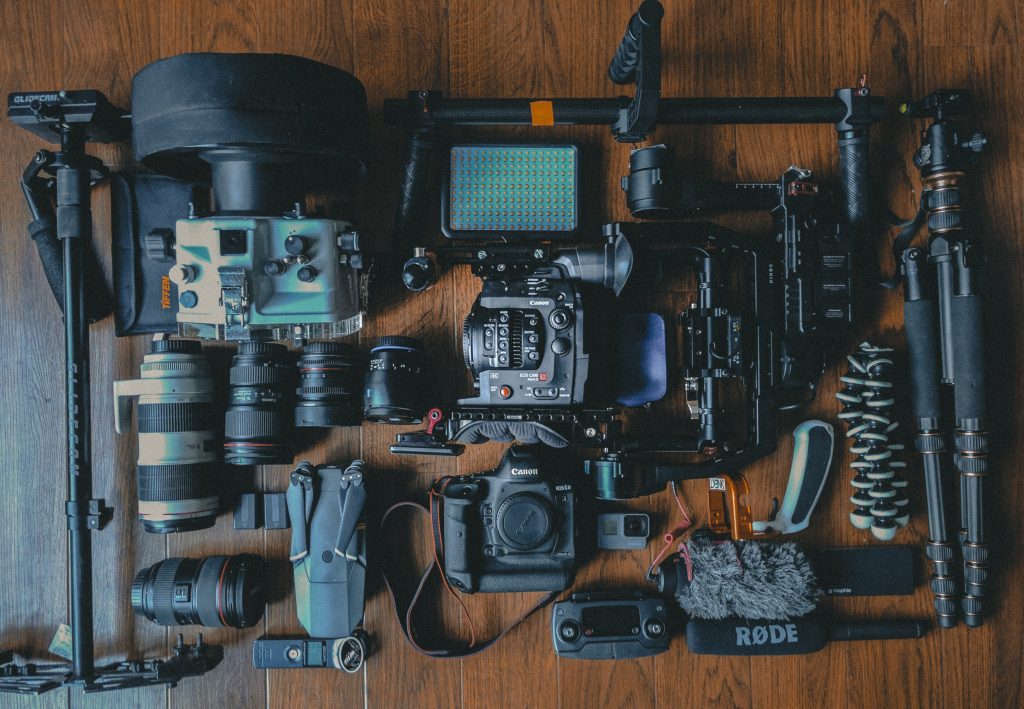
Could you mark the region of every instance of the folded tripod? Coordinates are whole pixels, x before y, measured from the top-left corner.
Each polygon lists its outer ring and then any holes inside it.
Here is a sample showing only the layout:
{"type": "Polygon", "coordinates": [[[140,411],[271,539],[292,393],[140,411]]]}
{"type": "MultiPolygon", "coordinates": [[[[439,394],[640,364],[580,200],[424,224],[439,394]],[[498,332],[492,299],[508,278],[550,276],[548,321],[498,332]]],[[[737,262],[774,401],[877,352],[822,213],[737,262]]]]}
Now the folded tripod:
{"type": "Polygon", "coordinates": [[[987,475],[988,436],[985,427],[985,385],[982,300],[979,290],[979,272],[983,259],[981,244],[965,234],[962,218],[961,183],[987,141],[980,133],[969,134],[950,117],[968,110],[971,96],[964,90],[939,90],[917,102],[900,106],[903,114],[932,118],[914,158],[924,186],[919,214],[904,226],[894,248],[900,259],[904,292],[904,314],[913,389],[913,408],[917,426],[916,445],[923,457],[928,509],[929,538],[925,550],[933,568],[930,583],[939,626],[954,627],[961,612],[968,627],[980,627],[988,569],[989,551],[985,539],[983,509],[984,480],[987,475]],[[947,434],[942,422],[941,384],[952,385],[954,402],[953,461],[960,474],[959,493],[960,518],[959,547],[951,542],[946,515],[943,463],[947,434]],[[926,221],[930,237],[927,249],[906,248],[918,228],[926,221]],[[959,590],[953,567],[958,555],[962,561],[962,585],[959,590]],[[928,277],[926,265],[934,267],[933,279],[928,277]]]}

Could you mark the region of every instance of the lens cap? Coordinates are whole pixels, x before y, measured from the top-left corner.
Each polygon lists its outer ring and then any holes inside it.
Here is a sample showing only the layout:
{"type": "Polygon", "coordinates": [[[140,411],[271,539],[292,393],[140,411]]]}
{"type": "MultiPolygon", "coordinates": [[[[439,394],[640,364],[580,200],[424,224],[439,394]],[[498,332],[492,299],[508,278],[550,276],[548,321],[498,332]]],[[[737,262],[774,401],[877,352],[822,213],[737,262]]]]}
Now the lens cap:
{"type": "Polygon", "coordinates": [[[546,502],[536,495],[529,493],[518,493],[510,496],[501,503],[497,512],[497,527],[505,541],[513,548],[523,551],[532,550],[547,540],[552,531],[551,511],[546,502]]]}
{"type": "Polygon", "coordinates": [[[150,353],[155,354],[173,353],[194,354],[201,354],[201,346],[200,342],[196,340],[174,338],[172,339],[155,339],[151,342],[150,353]]]}

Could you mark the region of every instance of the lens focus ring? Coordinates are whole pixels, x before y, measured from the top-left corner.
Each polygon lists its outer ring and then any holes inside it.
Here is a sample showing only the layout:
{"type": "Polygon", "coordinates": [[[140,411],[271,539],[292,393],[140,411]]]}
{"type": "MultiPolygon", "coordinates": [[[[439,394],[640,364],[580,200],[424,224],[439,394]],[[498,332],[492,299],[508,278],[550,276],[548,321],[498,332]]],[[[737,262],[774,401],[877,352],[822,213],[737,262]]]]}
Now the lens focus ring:
{"type": "Polygon", "coordinates": [[[137,413],[138,433],[175,433],[191,431],[212,431],[217,429],[216,412],[209,402],[185,402],[181,403],[139,404],[137,413]]]}

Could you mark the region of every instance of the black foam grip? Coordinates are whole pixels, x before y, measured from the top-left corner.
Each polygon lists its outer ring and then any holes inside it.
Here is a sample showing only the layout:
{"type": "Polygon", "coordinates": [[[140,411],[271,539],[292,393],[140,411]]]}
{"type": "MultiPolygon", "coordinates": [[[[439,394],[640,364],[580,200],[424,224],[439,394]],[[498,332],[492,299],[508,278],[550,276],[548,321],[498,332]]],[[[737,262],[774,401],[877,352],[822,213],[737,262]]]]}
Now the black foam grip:
{"type": "Polygon", "coordinates": [[[941,415],[941,406],[939,392],[939,377],[937,356],[938,346],[932,302],[927,300],[917,300],[904,302],[904,324],[906,335],[913,392],[913,411],[916,419],[937,418],[941,415]]]}
{"type": "MultiPolygon", "coordinates": [[[[36,244],[38,253],[46,279],[63,315],[64,296],[63,244],[57,237],[55,220],[51,217],[43,217],[30,223],[28,227],[29,235],[36,244]]],[[[111,294],[108,286],[102,277],[102,271],[95,254],[91,249],[87,249],[85,255],[85,292],[87,312],[90,322],[97,322],[111,313],[113,307],[111,294]]]]}
{"type": "Polygon", "coordinates": [[[635,14],[630,22],[624,35],[610,63],[608,70],[608,75],[611,81],[619,85],[631,83],[634,79],[639,57],[639,43],[636,35],[633,30],[634,25],[637,21],[635,14]]]}
{"type": "Polygon", "coordinates": [[[410,135],[407,158],[404,169],[394,230],[393,248],[403,248],[411,245],[416,241],[415,235],[422,227],[421,219],[432,165],[435,142],[433,136],[428,133],[415,132],[410,135]]]}
{"type": "Polygon", "coordinates": [[[955,382],[954,386],[956,419],[984,419],[985,383],[983,348],[983,318],[981,297],[977,295],[952,297],[951,320],[956,324],[957,334],[953,342],[955,382]]]}
{"type": "Polygon", "coordinates": [[[49,217],[44,217],[30,223],[28,227],[29,235],[36,244],[39,257],[49,286],[63,313],[63,254],[62,246],[56,235],[56,227],[54,219],[49,217]]]}
{"type": "Polygon", "coordinates": [[[861,225],[867,221],[870,209],[868,171],[868,134],[865,130],[862,134],[846,138],[840,138],[838,142],[840,179],[845,217],[850,224],[861,225]]]}

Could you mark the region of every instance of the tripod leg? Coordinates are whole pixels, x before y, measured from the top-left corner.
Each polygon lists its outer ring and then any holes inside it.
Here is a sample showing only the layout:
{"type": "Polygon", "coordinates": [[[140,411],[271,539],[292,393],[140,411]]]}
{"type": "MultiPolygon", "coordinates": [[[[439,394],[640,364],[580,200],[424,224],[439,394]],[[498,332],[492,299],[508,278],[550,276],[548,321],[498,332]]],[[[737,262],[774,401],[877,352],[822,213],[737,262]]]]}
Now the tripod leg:
{"type": "Polygon", "coordinates": [[[925,551],[933,569],[929,583],[933,596],[938,625],[949,629],[957,624],[959,605],[955,578],[952,574],[952,563],[955,555],[953,545],[949,542],[943,486],[942,460],[946,447],[941,421],[939,354],[934,303],[926,293],[923,268],[927,259],[921,248],[910,248],[903,254],[904,292],[904,319],[913,392],[913,412],[918,430],[914,443],[922,456],[927,500],[929,535],[925,551]]]}
{"type": "Polygon", "coordinates": [[[985,428],[985,385],[982,299],[976,288],[976,280],[982,257],[980,244],[966,239],[958,244],[955,256],[956,293],[952,299],[952,314],[958,330],[953,349],[954,358],[955,460],[961,476],[963,527],[964,590],[963,607],[966,623],[973,628],[981,625],[983,600],[987,583],[989,550],[985,540],[983,510],[983,493],[984,479],[988,473],[988,443],[985,428]]]}

